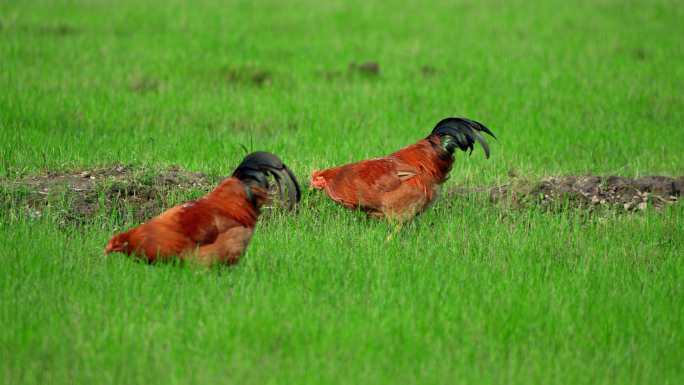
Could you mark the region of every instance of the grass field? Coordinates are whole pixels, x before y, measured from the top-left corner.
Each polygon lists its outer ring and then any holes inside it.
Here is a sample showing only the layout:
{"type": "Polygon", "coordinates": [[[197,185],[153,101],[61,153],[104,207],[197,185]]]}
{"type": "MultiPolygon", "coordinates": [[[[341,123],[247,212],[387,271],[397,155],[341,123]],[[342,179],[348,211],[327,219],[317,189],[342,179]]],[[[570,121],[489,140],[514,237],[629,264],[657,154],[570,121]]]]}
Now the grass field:
{"type": "MultiPolygon", "coordinates": [[[[121,163],[152,168],[174,165],[215,176],[228,174],[244,155],[241,145],[279,154],[304,183],[313,169],[385,154],[426,136],[438,119],[455,114],[481,120],[497,134],[489,161],[478,147],[471,157],[460,156],[445,189],[506,182],[510,171],[531,178],[565,174],[684,175],[684,9],[679,1],[483,1],[413,3],[314,2],[125,1],[2,1],[0,5],[0,174],[7,181],[28,175],[121,163]],[[350,64],[373,61],[381,67],[378,75],[350,70],[350,64]]],[[[306,192],[298,215],[276,214],[261,222],[246,255],[236,267],[207,270],[175,265],[144,265],[119,256],[103,257],[103,245],[115,230],[132,224],[105,212],[84,225],[65,225],[59,221],[59,201],[40,218],[30,218],[19,206],[6,204],[0,214],[0,381],[6,384],[123,383],[176,384],[200,383],[377,384],[487,383],[508,384],[684,384],[684,208],[679,204],[641,212],[517,209],[479,199],[442,199],[389,242],[384,241],[392,226],[343,209],[317,194],[306,192]]]]}

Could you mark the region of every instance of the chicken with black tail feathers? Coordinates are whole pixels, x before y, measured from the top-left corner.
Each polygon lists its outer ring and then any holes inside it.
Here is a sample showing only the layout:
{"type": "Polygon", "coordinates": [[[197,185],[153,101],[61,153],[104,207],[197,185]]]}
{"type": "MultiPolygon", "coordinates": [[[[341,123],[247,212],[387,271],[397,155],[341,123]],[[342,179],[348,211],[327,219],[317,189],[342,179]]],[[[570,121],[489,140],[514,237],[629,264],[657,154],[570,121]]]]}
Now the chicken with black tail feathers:
{"type": "Polygon", "coordinates": [[[454,153],[456,149],[472,152],[475,141],[481,144],[488,159],[490,153],[489,146],[480,133],[485,133],[495,138],[494,134],[483,124],[470,119],[458,117],[449,117],[440,121],[426,138],[384,157],[366,160],[313,172],[310,181],[312,187],[323,191],[333,200],[350,209],[360,209],[375,217],[386,218],[400,223],[409,220],[426,209],[436,198],[439,186],[446,180],[454,162],[454,153]]]}
{"type": "Polygon", "coordinates": [[[274,183],[281,199],[287,201],[290,209],[294,208],[301,196],[299,185],[294,175],[277,156],[266,152],[255,152],[246,156],[230,177],[221,182],[218,187],[201,198],[169,209],[148,221],[125,232],[117,234],[109,241],[105,249],[106,254],[117,252],[133,255],[149,262],[165,260],[175,257],[182,259],[192,259],[202,264],[209,265],[216,263],[232,264],[237,262],[250,241],[262,206],[271,200],[269,189],[274,183]],[[274,181],[270,183],[268,175],[272,176],[274,181]]]}

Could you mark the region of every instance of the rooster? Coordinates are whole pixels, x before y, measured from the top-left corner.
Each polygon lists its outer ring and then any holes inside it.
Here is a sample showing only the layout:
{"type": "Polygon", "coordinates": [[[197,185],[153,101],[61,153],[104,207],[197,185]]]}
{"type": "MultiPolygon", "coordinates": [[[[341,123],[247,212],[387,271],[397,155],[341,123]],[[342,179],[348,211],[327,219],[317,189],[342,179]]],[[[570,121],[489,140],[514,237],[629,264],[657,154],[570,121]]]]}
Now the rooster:
{"type": "Polygon", "coordinates": [[[404,148],[385,157],[367,160],[322,170],[313,171],[310,181],[312,188],[324,190],[331,199],[350,209],[361,209],[373,217],[386,218],[394,222],[401,223],[409,220],[426,209],[436,198],[439,185],[446,181],[454,161],[454,151],[458,149],[472,153],[475,141],[479,142],[485,152],[485,156],[489,159],[489,146],[479,132],[484,132],[495,138],[494,134],[481,123],[465,118],[450,117],[440,121],[426,138],[404,148]]]}
{"type": "Polygon", "coordinates": [[[119,252],[140,257],[149,262],[168,259],[174,256],[184,259],[196,259],[200,264],[209,265],[219,263],[233,264],[237,262],[249,243],[262,206],[270,200],[269,195],[270,185],[268,175],[272,176],[281,199],[288,202],[289,208],[293,208],[300,199],[300,189],[295,177],[276,155],[265,152],[255,152],[246,156],[230,177],[221,182],[219,186],[201,198],[172,208],[134,228],[114,236],[107,244],[105,254],[119,252]]]}

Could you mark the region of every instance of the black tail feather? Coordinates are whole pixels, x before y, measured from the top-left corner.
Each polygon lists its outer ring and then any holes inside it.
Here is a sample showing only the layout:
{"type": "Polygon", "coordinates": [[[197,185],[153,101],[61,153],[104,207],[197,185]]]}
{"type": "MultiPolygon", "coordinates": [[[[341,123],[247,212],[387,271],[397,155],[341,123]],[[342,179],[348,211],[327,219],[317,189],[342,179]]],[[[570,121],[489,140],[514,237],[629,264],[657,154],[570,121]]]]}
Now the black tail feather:
{"type": "Polygon", "coordinates": [[[475,141],[479,142],[483,149],[487,158],[489,158],[490,153],[488,144],[480,134],[479,132],[484,132],[496,139],[495,135],[484,125],[476,121],[465,118],[455,117],[451,117],[443,119],[437,124],[430,135],[438,135],[441,137],[447,136],[451,138],[444,141],[445,145],[445,150],[452,154],[456,147],[465,152],[469,150],[472,153],[475,141]]]}
{"type": "Polygon", "coordinates": [[[294,175],[278,157],[270,153],[261,151],[257,151],[247,155],[233,173],[233,176],[248,184],[255,184],[266,190],[270,188],[267,174],[272,175],[275,180],[276,185],[280,199],[286,200],[290,209],[294,208],[301,198],[301,191],[298,182],[294,175]]]}

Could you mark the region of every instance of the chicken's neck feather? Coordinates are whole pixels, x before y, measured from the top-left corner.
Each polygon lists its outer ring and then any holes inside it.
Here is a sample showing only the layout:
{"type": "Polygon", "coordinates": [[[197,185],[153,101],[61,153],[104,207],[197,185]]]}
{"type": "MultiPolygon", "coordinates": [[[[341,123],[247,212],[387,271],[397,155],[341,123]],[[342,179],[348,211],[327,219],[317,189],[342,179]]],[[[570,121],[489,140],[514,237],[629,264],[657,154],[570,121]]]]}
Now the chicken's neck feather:
{"type": "Polygon", "coordinates": [[[421,170],[437,180],[440,184],[444,180],[450,171],[454,160],[453,155],[446,151],[439,137],[435,136],[431,136],[416,143],[408,146],[390,155],[390,156],[398,159],[421,170]]]}

